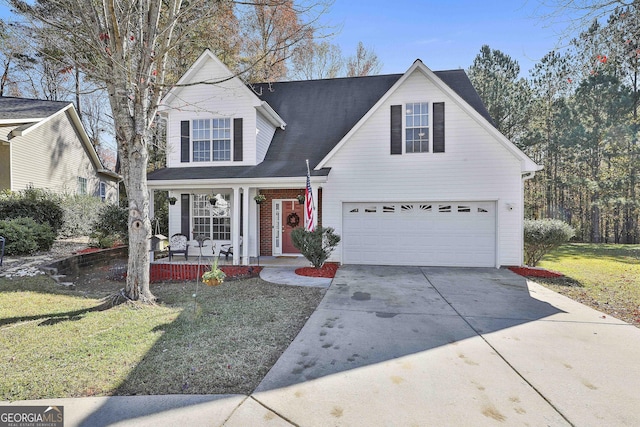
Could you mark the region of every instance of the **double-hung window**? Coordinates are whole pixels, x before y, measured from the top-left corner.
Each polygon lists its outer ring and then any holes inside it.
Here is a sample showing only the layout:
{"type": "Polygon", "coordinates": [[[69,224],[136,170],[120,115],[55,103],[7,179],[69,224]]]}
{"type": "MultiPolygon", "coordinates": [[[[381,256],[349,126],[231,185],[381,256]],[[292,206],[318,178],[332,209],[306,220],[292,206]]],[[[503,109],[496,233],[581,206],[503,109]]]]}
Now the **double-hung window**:
{"type": "Polygon", "coordinates": [[[193,208],[193,225],[194,235],[200,234],[213,240],[231,240],[230,213],[230,194],[217,194],[215,197],[217,204],[213,205],[209,202],[210,196],[206,194],[196,194],[193,199],[192,210],[193,208]]]}
{"type": "Polygon", "coordinates": [[[405,133],[406,153],[410,153],[429,152],[429,103],[408,103],[405,107],[405,133]]]}
{"type": "Polygon", "coordinates": [[[87,178],[82,177],[78,177],[77,180],[77,194],[80,195],[86,195],[87,193],[87,178]]]}
{"type": "Polygon", "coordinates": [[[106,199],[106,183],[103,181],[101,181],[99,185],[99,195],[100,199],[104,202],[106,199]]]}
{"type": "Polygon", "coordinates": [[[231,160],[231,118],[220,118],[218,119],[197,119],[192,121],[192,130],[193,162],[227,161],[231,160]]]}

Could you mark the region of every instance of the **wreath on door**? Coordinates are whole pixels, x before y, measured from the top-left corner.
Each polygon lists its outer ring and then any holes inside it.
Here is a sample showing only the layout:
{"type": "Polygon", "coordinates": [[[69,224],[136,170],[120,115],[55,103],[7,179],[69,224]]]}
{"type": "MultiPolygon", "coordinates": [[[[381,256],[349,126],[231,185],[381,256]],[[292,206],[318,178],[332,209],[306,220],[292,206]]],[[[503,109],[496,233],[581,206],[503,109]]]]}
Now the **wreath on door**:
{"type": "Polygon", "coordinates": [[[291,213],[287,216],[286,223],[289,227],[294,228],[298,226],[300,222],[300,218],[297,213],[293,212],[294,213],[291,213]]]}

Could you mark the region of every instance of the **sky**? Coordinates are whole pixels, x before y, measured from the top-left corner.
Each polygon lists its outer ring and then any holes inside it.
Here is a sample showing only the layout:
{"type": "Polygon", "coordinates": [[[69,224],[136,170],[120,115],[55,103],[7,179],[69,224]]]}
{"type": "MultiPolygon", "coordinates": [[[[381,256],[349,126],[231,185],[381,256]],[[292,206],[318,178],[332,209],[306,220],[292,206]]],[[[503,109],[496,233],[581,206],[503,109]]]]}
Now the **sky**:
{"type": "MultiPolygon", "coordinates": [[[[344,56],[354,55],[359,41],[376,53],[383,65],[381,74],[404,73],[417,58],[434,71],[461,68],[466,69],[471,66],[482,45],[486,44],[510,56],[520,64],[522,76],[526,76],[535,63],[556,46],[563,30],[562,25],[551,26],[550,22],[542,18],[546,11],[540,6],[541,0],[336,0],[328,13],[320,20],[326,25],[339,30],[331,42],[340,46],[344,56]]],[[[0,0],[0,18],[8,18],[10,12],[4,1],[0,0]]]]}
{"type": "Polygon", "coordinates": [[[564,29],[562,24],[552,25],[551,20],[542,18],[550,11],[540,6],[540,0],[449,0],[336,0],[325,20],[342,28],[332,42],[340,46],[344,56],[353,55],[360,40],[368,48],[373,49],[383,64],[382,74],[404,73],[416,59],[420,59],[431,70],[466,69],[471,66],[482,45],[487,44],[490,48],[499,50],[516,60],[521,66],[521,75],[526,75],[542,57],[557,46],[564,29]]]}

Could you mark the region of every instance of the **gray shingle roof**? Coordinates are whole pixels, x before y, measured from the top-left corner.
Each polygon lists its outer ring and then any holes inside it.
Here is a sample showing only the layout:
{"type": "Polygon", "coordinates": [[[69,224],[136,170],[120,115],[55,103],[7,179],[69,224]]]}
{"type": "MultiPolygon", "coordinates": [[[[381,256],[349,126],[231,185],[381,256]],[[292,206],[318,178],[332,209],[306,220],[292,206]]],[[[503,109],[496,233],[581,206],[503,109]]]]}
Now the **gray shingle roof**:
{"type": "Polygon", "coordinates": [[[71,103],[67,101],[51,101],[20,98],[8,97],[0,97],[0,120],[15,120],[19,121],[29,119],[39,119],[48,117],[68,106],[71,103]]]}
{"type": "MultiPolygon", "coordinates": [[[[403,74],[273,83],[253,85],[253,89],[258,96],[269,104],[287,124],[285,130],[277,129],[264,161],[257,166],[189,167],[168,168],[157,170],[149,174],[149,180],[245,178],[274,177],[294,177],[307,175],[305,159],[309,159],[311,169],[321,161],[390,88],[401,78],[403,74]]],[[[484,117],[493,123],[483,103],[463,70],[434,72],[441,79],[484,117]]],[[[329,171],[311,171],[311,175],[327,175],[329,171]]]]}

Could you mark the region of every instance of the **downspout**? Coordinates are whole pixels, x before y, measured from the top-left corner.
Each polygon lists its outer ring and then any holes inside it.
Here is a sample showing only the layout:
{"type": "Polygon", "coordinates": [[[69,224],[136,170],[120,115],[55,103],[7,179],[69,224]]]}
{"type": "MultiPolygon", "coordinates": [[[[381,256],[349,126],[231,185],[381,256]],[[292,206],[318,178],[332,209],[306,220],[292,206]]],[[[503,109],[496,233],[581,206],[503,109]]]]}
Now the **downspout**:
{"type": "MultiPolygon", "coordinates": [[[[524,220],[524,185],[525,181],[532,179],[535,175],[535,171],[532,171],[522,174],[522,196],[521,204],[523,212],[521,219],[524,220]]],[[[521,226],[522,235],[521,235],[523,250],[521,253],[520,261],[520,265],[524,265],[524,225],[522,221],[521,226]]]]}

